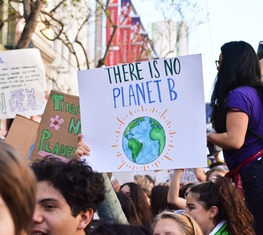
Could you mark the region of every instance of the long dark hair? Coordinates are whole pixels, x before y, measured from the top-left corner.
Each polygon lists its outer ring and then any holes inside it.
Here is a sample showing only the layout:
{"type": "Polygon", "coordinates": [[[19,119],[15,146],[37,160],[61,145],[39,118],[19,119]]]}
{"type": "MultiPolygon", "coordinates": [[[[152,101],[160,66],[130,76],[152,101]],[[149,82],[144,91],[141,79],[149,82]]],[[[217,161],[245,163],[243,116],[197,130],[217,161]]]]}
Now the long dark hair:
{"type": "Polygon", "coordinates": [[[169,187],[170,186],[158,185],[154,187],[153,188],[151,194],[151,205],[150,203],[152,213],[154,217],[160,213],[167,210],[174,210],[178,209],[176,206],[167,202],[167,198],[169,187]]]}
{"type": "Polygon", "coordinates": [[[214,88],[211,99],[211,105],[212,109],[211,120],[213,127],[217,132],[221,133],[226,131],[226,112],[225,108],[226,104],[226,98],[231,91],[238,87],[243,86],[253,86],[259,93],[261,100],[263,100],[263,96],[261,95],[263,87],[260,81],[261,74],[258,57],[251,45],[243,41],[235,41],[224,44],[221,48],[223,58],[214,84],[214,88]]]}
{"type": "Polygon", "coordinates": [[[116,192],[116,194],[119,200],[123,211],[126,216],[128,221],[130,225],[137,226],[141,226],[143,225],[136,211],[136,209],[132,200],[132,199],[123,193],[121,192],[116,192]]]}
{"type": "Polygon", "coordinates": [[[144,226],[151,228],[151,225],[153,221],[153,218],[151,210],[146,198],[146,196],[144,193],[142,187],[137,184],[133,182],[129,182],[122,185],[121,188],[126,185],[128,185],[130,188],[130,197],[132,200],[136,209],[138,215],[144,226]]]}

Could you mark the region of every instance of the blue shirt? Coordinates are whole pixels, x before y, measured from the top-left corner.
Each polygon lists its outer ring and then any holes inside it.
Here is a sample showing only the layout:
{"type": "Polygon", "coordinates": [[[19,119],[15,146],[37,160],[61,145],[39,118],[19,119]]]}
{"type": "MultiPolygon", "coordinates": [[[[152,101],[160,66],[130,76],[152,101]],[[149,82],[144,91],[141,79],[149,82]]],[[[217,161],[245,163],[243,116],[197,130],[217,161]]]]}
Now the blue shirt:
{"type": "MultiPolygon", "coordinates": [[[[238,109],[247,114],[249,118],[248,126],[251,126],[253,131],[255,131],[258,135],[263,136],[263,109],[261,101],[259,96],[256,90],[252,87],[246,86],[242,86],[244,87],[239,87],[234,90],[227,96],[226,103],[226,110],[233,108],[238,109]]],[[[223,150],[225,160],[230,170],[237,168],[241,163],[249,157],[255,154],[263,149],[263,142],[249,133],[246,133],[245,140],[243,145],[240,149],[236,150],[223,150]]]]}

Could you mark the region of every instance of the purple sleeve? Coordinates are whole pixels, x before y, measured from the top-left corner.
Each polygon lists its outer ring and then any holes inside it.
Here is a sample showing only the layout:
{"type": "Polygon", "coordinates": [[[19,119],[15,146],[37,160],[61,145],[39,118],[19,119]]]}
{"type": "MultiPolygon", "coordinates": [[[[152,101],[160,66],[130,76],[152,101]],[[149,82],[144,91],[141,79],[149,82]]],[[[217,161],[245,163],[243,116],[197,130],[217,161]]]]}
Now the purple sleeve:
{"type": "Polygon", "coordinates": [[[247,95],[247,94],[242,93],[238,91],[235,90],[229,94],[227,98],[227,103],[226,107],[227,109],[234,108],[238,109],[244,112],[249,116],[250,116],[252,111],[251,108],[252,107],[251,100],[247,95]]]}

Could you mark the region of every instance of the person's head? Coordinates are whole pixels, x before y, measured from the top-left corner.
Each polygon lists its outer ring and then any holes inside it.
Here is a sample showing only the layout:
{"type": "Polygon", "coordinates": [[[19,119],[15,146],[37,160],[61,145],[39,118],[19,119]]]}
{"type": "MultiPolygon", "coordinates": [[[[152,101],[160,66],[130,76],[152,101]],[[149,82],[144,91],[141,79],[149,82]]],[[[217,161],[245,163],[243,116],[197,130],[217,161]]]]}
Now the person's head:
{"type": "Polygon", "coordinates": [[[153,230],[153,235],[175,234],[178,235],[202,235],[202,232],[199,226],[192,217],[185,213],[179,214],[177,214],[173,212],[168,211],[164,211],[155,217],[154,222],[152,226],[153,230]]]}
{"type": "Polygon", "coordinates": [[[209,168],[212,169],[214,167],[218,166],[225,165],[225,163],[220,161],[216,161],[209,165],[209,168]]]}
{"type": "Polygon", "coordinates": [[[147,228],[142,226],[135,226],[124,224],[101,224],[101,225],[91,231],[90,235],[120,235],[118,234],[125,235],[152,235],[151,231],[147,228]]]}
{"type": "Polygon", "coordinates": [[[219,64],[217,78],[214,84],[214,88],[211,99],[212,112],[211,117],[211,121],[214,129],[218,132],[222,132],[226,131],[225,122],[225,118],[226,114],[224,110],[225,108],[225,100],[228,94],[237,87],[249,85],[254,86],[262,86],[260,80],[261,74],[258,57],[255,51],[251,45],[243,41],[233,41],[224,44],[221,48],[221,53],[219,57],[219,64]]]}
{"type": "Polygon", "coordinates": [[[33,233],[42,233],[52,235],[71,235],[82,234],[88,230],[94,213],[105,198],[104,179],[102,175],[92,171],[92,169],[82,161],[73,160],[66,162],[50,157],[46,157],[41,160],[37,160],[31,163],[31,167],[36,175],[37,181],[37,194],[36,198],[37,202],[33,218],[33,233]]]}
{"type": "Polygon", "coordinates": [[[227,222],[229,234],[254,234],[252,226],[253,226],[253,217],[247,208],[244,201],[241,197],[232,183],[227,177],[217,176],[216,180],[215,182],[209,181],[198,184],[192,187],[186,198],[186,212],[192,216],[196,221],[199,225],[205,235],[209,234],[212,230],[219,223],[224,220],[227,222]]]}
{"type": "Polygon", "coordinates": [[[151,195],[151,191],[153,187],[153,186],[152,182],[148,179],[149,178],[143,175],[135,175],[134,178],[134,182],[141,186],[141,187],[146,195],[148,196],[146,197],[150,197],[151,195]]]}
{"type": "Polygon", "coordinates": [[[28,234],[31,232],[32,218],[35,206],[36,181],[34,175],[32,171],[29,167],[26,162],[19,153],[15,151],[12,147],[1,141],[0,142],[0,192],[0,235],[17,235],[28,234]]]}
{"type": "Polygon", "coordinates": [[[127,219],[130,225],[139,226],[143,225],[137,213],[134,205],[133,202],[130,197],[121,192],[116,192],[116,194],[119,200],[123,211],[126,216],[127,219]]]}
{"type": "Polygon", "coordinates": [[[155,181],[152,177],[152,176],[146,174],[145,177],[150,181],[150,185],[151,183],[153,188],[155,185],[155,181]]]}
{"type": "Polygon", "coordinates": [[[182,185],[182,186],[179,193],[179,196],[183,198],[187,198],[186,197],[190,190],[193,185],[195,185],[195,183],[188,183],[184,185],[182,185]]]}
{"type": "Polygon", "coordinates": [[[120,189],[121,193],[122,192],[131,198],[133,202],[136,209],[138,215],[143,224],[144,225],[148,227],[149,227],[152,222],[152,215],[149,204],[148,204],[147,200],[147,196],[145,195],[141,186],[133,182],[130,182],[123,184],[120,189]]]}
{"type": "Polygon", "coordinates": [[[229,173],[228,167],[224,165],[218,165],[220,166],[216,166],[210,169],[206,174],[206,179],[207,181],[214,180],[215,180],[215,177],[219,176],[217,175],[224,176],[228,171],[229,173]]]}
{"type": "Polygon", "coordinates": [[[169,186],[158,185],[158,186],[153,187],[151,194],[151,208],[153,216],[155,216],[161,212],[169,209],[169,205],[167,201],[167,197],[169,188],[169,186]]]}
{"type": "Polygon", "coordinates": [[[220,64],[218,72],[218,80],[224,80],[218,82],[226,87],[228,92],[234,89],[239,86],[251,84],[257,84],[258,80],[260,77],[260,71],[257,54],[251,45],[243,41],[233,41],[224,44],[221,48],[221,53],[219,57],[219,62],[220,64]],[[227,80],[226,78],[231,79],[227,80]]]}

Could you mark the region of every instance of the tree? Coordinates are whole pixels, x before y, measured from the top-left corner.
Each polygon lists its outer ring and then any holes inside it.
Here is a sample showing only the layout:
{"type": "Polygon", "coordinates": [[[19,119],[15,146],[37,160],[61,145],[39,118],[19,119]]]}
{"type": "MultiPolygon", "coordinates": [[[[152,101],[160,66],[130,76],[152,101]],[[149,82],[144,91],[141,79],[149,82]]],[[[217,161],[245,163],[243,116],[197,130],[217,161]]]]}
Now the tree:
{"type": "MultiPolygon", "coordinates": [[[[159,15],[158,19],[161,21],[158,30],[158,23],[156,31],[157,36],[157,40],[165,40],[165,48],[162,48],[162,52],[160,56],[164,58],[175,52],[180,42],[183,38],[188,38],[190,32],[194,30],[201,24],[205,23],[208,18],[200,5],[198,0],[155,0],[151,1],[147,0],[143,0],[144,3],[150,4],[154,4],[156,10],[155,14],[159,15]],[[164,35],[164,27],[166,33],[164,35]]],[[[156,40],[152,40],[151,45],[154,51],[156,51],[156,40]]]]}
{"type": "Polygon", "coordinates": [[[24,27],[15,47],[16,49],[27,48],[36,29],[39,28],[40,33],[48,40],[51,41],[60,40],[68,49],[75,59],[77,69],[89,69],[89,58],[87,53],[84,39],[87,35],[86,29],[90,19],[95,15],[103,13],[110,21],[114,29],[109,43],[105,52],[99,62],[103,64],[112,40],[116,31],[117,27],[110,18],[107,8],[109,1],[105,4],[101,0],[96,0],[98,7],[94,12],[88,7],[88,0],[69,0],[71,1],[63,0],[58,1],[32,0],[24,0],[20,1],[14,0],[10,0],[6,1],[0,1],[0,8],[2,12],[5,6],[8,8],[8,14],[3,14],[0,20],[0,31],[6,23],[13,21],[17,24],[19,22],[24,23],[24,27]],[[22,4],[23,9],[22,14],[19,10],[22,4]],[[82,51],[82,55],[78,54],[80,49],[82,51]],[[72,32],[72,28],[75,28],[73,36],[72,32]]]}

